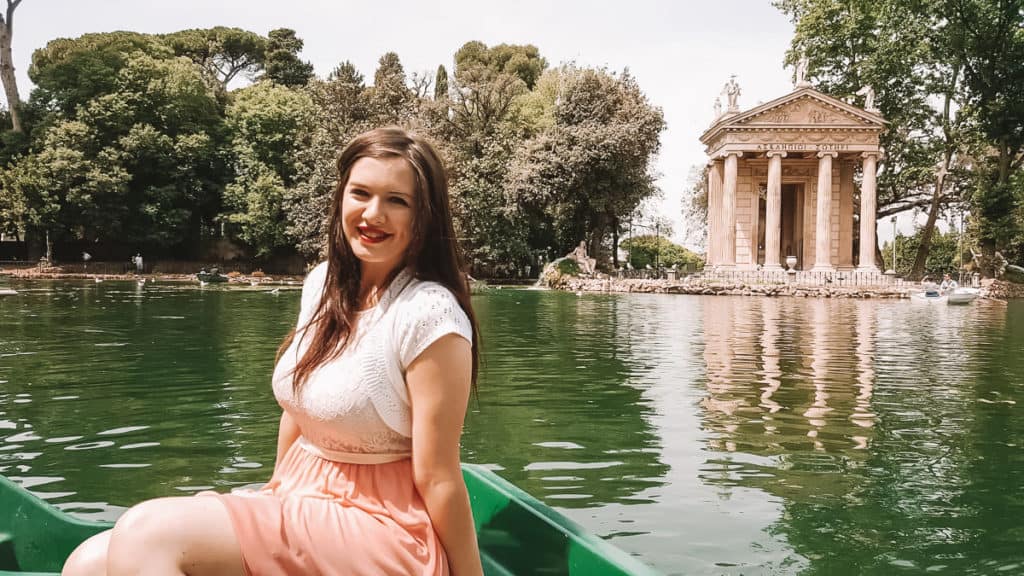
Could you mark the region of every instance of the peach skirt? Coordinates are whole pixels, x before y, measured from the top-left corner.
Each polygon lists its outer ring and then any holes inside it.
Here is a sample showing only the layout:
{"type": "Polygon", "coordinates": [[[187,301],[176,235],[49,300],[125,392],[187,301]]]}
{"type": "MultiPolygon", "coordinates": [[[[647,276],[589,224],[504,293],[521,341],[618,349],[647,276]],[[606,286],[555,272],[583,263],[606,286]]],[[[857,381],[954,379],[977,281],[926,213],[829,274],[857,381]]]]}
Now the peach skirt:
{"type": "Polygon", "coordinates": [[[354,464],[331,461],[312,454],[295,442],[285,456],[270,483],[258,492],[240,492],[216,495],[228,510],[239,543],[246,572],[251,576],[274,575],[448,575],[447,560],[423,502],[414,486],[411,459],[382,464],[354,464]]]}

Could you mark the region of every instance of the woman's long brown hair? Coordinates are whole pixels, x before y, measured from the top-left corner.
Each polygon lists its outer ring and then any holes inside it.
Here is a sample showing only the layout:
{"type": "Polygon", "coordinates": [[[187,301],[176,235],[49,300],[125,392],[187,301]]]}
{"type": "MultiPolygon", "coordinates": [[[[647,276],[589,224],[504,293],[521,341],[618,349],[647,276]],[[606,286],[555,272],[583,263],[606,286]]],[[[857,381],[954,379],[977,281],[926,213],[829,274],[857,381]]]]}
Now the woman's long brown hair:
{"type": "MultiPolygon", "coordinates": [[[[328,267],[323,295],[308,323],[291,332],[280,345],[277,354],[278,359],[287,351],[298,331],[306,328],[303,339],[312,334],[309,347],[296,364],[292,373],[293,389],[297,392],[316,368],[338,357],[352,336],[361,278],[360,262],[351,249],[342,229],[342,198],[352,167],[361,158],[401,158],[408,162],[416,176],[416,213],[413,219],[413,233],[404,264],[417,279],[437,282],[449,289],[469,319],[473,329],[472,352],[472,388],[476,389],[479,358],[479,341],[477,323],[471,304],[468,282],[463,272],[463,262],[454,232],[449,202],[447,175],[439,156],[432,146],[423,138],[395,126],[368,131],[354,138],[345,148],[337,161],[338,183],[334,191],[328,221],[327,255],[328,267]]],[[[401,270],[397,269],[392,272],[392,280],[401,270]]]]}

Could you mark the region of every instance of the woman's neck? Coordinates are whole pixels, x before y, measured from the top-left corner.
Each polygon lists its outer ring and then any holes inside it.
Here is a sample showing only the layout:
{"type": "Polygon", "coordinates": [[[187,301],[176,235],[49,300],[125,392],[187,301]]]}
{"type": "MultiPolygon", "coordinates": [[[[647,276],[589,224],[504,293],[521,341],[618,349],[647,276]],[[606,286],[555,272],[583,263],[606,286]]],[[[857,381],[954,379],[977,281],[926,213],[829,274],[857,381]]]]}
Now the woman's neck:
{"type": "Polygon", "coordinates": [[[366,309],[375,306],[381,298],[392,280],[399,272],[397,269],[387,269],[364,266],[361,271],[361,277],[359,293],[358,297],[359,309],[366,309]]]}

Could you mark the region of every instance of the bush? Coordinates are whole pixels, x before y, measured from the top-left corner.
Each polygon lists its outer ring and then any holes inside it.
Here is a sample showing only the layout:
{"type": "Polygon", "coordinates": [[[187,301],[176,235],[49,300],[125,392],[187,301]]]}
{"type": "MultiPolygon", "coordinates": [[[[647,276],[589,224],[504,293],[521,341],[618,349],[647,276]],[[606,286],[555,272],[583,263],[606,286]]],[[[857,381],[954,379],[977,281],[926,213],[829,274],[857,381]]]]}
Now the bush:
{"type": "Polygon", "coordinates": [[[569,258],[565,258],[557,261],[557,269],[560,274],[566,276],[577,276],[580,274],[581,270],[577,261],[569,258]]]}
{"type": "Polygon", "coordinates": [[[700,256],[685,248],[672,242],[665,237],[648,236],[636,236],[628,239],[621,243],[621,247],[626,250],[632,267],[638,269],[657,265],[664,268],[675,266],[679,268],[691,263],[697,269],[702,268],[704,262],[700,256]]]}

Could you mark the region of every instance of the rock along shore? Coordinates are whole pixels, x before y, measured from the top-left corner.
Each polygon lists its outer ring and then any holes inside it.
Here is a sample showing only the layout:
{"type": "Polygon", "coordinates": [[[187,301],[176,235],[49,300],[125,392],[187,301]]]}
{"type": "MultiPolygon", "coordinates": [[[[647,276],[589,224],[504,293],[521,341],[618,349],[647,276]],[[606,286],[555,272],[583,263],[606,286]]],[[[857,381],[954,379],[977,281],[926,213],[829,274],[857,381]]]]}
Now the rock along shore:
{"type": "MultiPolygon", "coordinates": [[[[874,286],[815,286],[792,284],[751,284],[707,281],[702,279],[693,279],[677,281],[666,280],[562,277],[554,288],[574,292],[683,294],[704,295],[781,296],[831,298],[871,298],[892,299],[909,298],[913,293],[920,292],[920,287],[915,285],[894,287],[874,286]]],[[[1024,298],[1024,285],[993,280],[982,281],[982,296],[995,299],[1024,298]]]]}

